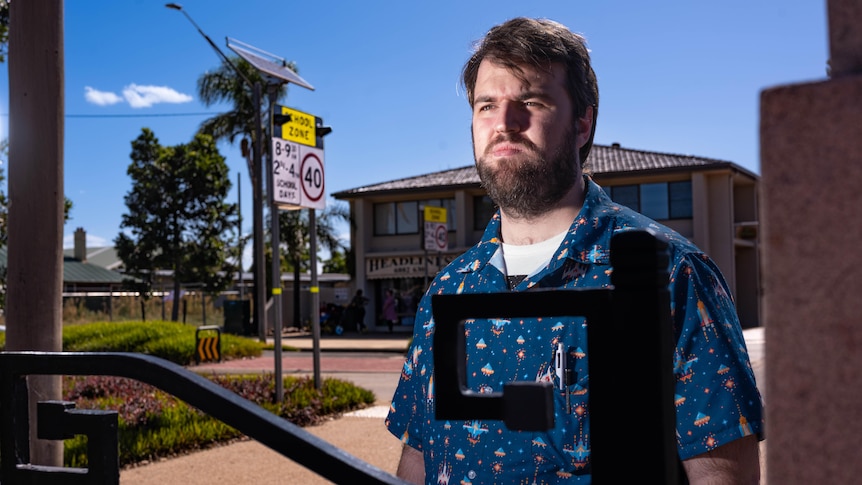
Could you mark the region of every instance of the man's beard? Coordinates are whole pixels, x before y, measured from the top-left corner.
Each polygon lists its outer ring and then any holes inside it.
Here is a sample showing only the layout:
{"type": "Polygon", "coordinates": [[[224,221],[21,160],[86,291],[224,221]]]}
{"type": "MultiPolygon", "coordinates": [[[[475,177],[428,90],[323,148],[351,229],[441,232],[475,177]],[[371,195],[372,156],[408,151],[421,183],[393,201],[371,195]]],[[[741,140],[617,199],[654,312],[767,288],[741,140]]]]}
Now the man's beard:
{"type": "Polygon", "coordinates": [[[580,171],[580,162],[573,130],[568,130],[564,137],[563,144],[551,154],[549,158],[544,158],[535,144],[519,135],[500,135],[487,146],[484,154],[476,160],[477,170],[482,184],[489,196],[503,211],[514,217],[531,218],[543,214],[557,205],[575,184],[580,171]],[[496,167],[485,161],[495,145],[503,141],[521,144],[527,150],[514,157],[503,158],[496,160],[496,167]]]}

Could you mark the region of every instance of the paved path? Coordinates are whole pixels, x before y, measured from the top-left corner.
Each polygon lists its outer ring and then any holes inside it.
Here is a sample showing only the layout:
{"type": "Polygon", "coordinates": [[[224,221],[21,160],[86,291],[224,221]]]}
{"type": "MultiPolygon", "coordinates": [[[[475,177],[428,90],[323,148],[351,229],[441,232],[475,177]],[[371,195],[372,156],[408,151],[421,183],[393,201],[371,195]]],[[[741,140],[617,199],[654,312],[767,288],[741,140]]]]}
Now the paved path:
{"type": "MultiPolygon", "coordinates": [[[[372,335],[336,337],[327,336],[321,339],[320,372],[323,378],[332,377],[349,381],[374,393],[377,399],[374,406],[304,429],[315,435],[380,469],[395,474],[401,447],[400,441],[386,430],[383,423],[402,368],[409,338],[406,334],[372,335]]],[[[326,484],[331,483],[256,441],[245,440],[120,471],[121,485],[165,485],[180,483],[184,485],[240,484],[326,484]]],[[[313,354],[306,352],[313,349],[313,340],[307,335],[284,337],[282,344],[305,352],[299,353],[284,351],[282,357],[283,375],[313,375],[313,354]]],[[[229,373],[274,372],[274,356],[268,352],[264,357],[203,364],[190,368],[201,373],[229,373]]]]}

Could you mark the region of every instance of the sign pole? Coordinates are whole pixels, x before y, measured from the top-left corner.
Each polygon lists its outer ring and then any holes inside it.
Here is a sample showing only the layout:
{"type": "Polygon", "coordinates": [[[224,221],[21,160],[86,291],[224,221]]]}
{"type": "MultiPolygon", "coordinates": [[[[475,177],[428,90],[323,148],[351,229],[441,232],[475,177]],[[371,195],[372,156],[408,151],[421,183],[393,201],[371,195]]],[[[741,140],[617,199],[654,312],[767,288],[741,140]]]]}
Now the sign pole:
{"type": "Polygon", "coordinates": [[[322,389],[320,373],[320,314],[319,287],[317,269],[317,248],[316,209],[323,209],[325,205],[325,186],[323,138],[333,130],[329,127],[322,125],[322,121],[319,117],[285,106],[273,105],[279,111],[273,115],[272,166],[274,207],[283,206],[291,210],[298,209],[309,209],[309,229],[311,273],[311,326],[313,342],[313,366],[314,384],[316,389],[322,389]]]}
{"type": "Polygon", "coordinates": [[[255,110],[255,137],[253,143],[253,173],[252,177],[253,215],[253,239],[254,267],[253,271],[254,289],[253,305],[254,309],[254,319],[258,325],[258,334],[260,341],[265,343],[267,329],[265,279],[263,201],[264,194],[263,189],[263,179],[264,173],[262,155],[264,142],[263,137],[261,109],[261,87],[260,82],[255,82],[253,86],[253,95],[255,110]]]}
{"type": "MultiPolygon", "coordinates": [[[[272,285],[274,341],[275,379],[276,399],[278,403],[282,403],[284,398],[283,385],[282,352],[282,287],[281,283],[280,232],[279,207],[276,202],[276,183],[273,175],[274,163],[272,144],[268,144],[268,154],[270,186],[271,241],[272,263],[272,285]]],[[[273,116],[274,111],[277,85],[269,84],[269,102],[270,136],[274,127],[273,116]]],[[[300,283],[294,280],[294,286],[300,283]]]]}
{"type": "Polygon", "coordinates": [[[429,282],[429,274],[427,261],[428,253],[426,242],[426,233],[427,229],[425,226],[425,219],[424,215],[425,209],[424,205],[420,204],[418,208],[419,214],[419,227],[421,228],[420,237],[420,241],[422,245],[423,251],[424,282],[424,288],[427,289],[429,282]]]}
{"type": "Polygon", "coordinates": [[[320,340],[321,334],[320,327],[319,294],[317,264],[316,210],[309,207],[310,258],[311,268],[311,286],[310,290],[312,299],[312,320],[313,342],[313,380],[315,389],[320,390],[322,386],[320,366],[320,340]]]}

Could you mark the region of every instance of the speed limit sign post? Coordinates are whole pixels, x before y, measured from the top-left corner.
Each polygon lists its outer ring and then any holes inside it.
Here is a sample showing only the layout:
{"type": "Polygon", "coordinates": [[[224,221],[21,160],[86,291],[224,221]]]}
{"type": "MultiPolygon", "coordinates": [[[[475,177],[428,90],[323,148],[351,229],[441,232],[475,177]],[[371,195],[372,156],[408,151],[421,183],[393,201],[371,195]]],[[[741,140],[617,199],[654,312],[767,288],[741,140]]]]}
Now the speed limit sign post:
{"type": "Polygon", "coordinates": [[[448,249],[448,230],[446,209],[441,207],[424,206],[424,249],[427,251],[443,251],[448,249]]]}
{"type": "Polygon", "coordinates": [[[302,208],[325,209],[325,186],[324,153],[322,142],[322,122],[320,118],[285,106],[276,106],[280,112],[278,120],[275,124],[276,132],[282,136],[272,138],[272,191],[274,203],[281,208],[290,209],[302,208]]]}
{"type": "Polygon", "coordinates": [[[324,158],[324,150],[315,148],[305,147],[301,150],[301,158],[299,175],[302,192],[302,201],[300,205],[307,208],[323,209],[325,207],[324,158]]]}

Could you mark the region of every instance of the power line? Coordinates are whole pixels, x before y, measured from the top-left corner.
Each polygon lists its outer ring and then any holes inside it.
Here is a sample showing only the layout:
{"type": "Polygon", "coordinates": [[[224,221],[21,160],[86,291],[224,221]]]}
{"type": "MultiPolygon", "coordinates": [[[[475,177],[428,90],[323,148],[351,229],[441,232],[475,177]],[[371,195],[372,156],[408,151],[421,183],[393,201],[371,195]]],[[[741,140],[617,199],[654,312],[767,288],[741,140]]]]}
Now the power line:
{"type": "MultiPolygon", "coordinates": [[[[66,114],[65,118],[141,118],[164,117],[176,117],[199,116],[208,116],[222,114],[219,112],[194,112],[190,113],[173,113],[151,114],[66,114]]],[[[0,117],[8,117],[8,113],[1,113],[0,117]]]]}
{"type": "Polygon", "coordinates": [[[175,117],[198,116],[208,116],[221,114],[217,112],[198,112],[196,113],[174,113],[152,114],[68,114],[64,117],[71,118],[141,118],[164,117],[175,117]]]}

